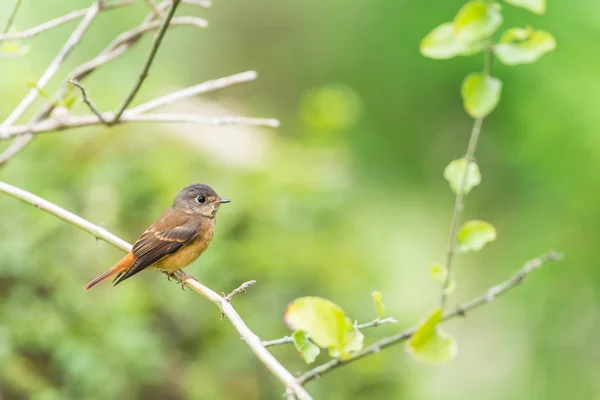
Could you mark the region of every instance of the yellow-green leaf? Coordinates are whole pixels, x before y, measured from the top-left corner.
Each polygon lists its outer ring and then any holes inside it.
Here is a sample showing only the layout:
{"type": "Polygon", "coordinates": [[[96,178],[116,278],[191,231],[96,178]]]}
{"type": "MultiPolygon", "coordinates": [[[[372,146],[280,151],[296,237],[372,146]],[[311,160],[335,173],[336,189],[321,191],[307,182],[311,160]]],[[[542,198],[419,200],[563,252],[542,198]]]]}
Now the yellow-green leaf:
{"type": "Polygon", "coordinates": [[[377,291],[373,291],[372,294],[373,301],[377,312],[378,317],[382,317],[385,313],[385,307],[382,300],[383,299],[383,295],[381,292],[377,291]]]}
{"type": "Polygon", "coordinates": [[[534,31],[530,28],[520,29],[522,28],[512,28],[504,32],[499,43],[495,46],[494,51],[496,55],[504,64],[511,65],[533,63],[547,53],[556,49],[556,42],[554,38],[550,33],[542,31],[534,31]]]}
{"type": "Polygon", "coordinates": [[[457,345],[453,338],[449,335],[440,331],[437,327],[442,317],[442,309],[438,308],[425,319],[417,328],[411,339],[407,342],[406,349],[412,355],[415,360],[428,363],[443,363],[452,360],[456,355],[458,351],[457,345]]]}
{"type": "Polygon", "coordinates": [[[460,40],[457,36],[454,27],[452,23],[445,23],[440,25],[427,34],[421,42],[420,47],[421,54],[426,57],[434,59],[448,59],[458,55],[469,55],[474,54],[480,51],[485,47],[485,43],[480,41],[473,41],[475,42],[460,40]]]}
{"type": "Polygon", "coordinates": [[[361,350],[363,346],[364,336],[358,329],[355,329],[349,333],[347,337],[347,343],[344,349],[346,354],[349,354],[361,350]]]}
{"type": "Polygon", "coordinates": [[[286,323],[289,328],[293,330],[301,330],[307,333],[313,342],[322,348],[335,348],[342,349],[346,346],[348,339],[348,333],[353,329],[352,322],[338,305],[328,300],[318,297],[303,297],[295,300],[287,306],[284,317],[286,323]]]}
{"type": "Polygon", "coordinates": [[[471,42],[483,39],[492,35],[502,23],[501,6],[497,3],[487,3],[483,1],[469,1],[458,12],[453,21],[453,26],[457,37],[461,40],[471,42]]]}
{"type": "Polygon", "coordinates": [[[461,93],[465,110],[474,118],[481,118],[487,116],[492,112],[499,102],[502,88],[502,82],[498,79],[486,74],[480,73],[470,73],[465,79],[462,84],[461,93]]]}
{"type": "Polygon", "coordinates": [[[524,8],[528,10],[541,15],[545,13],[546,9],[546,0],[504,0],[508,3],[515,6],[524,8]]]}
{"type": "Polygon", "coordinates": [[[3,58],[16,58],[28,55],[31,52],[32,48],[31,44],[22,44],[18,42],[14,41],[7,41],[0,43],[0,55],[3,58]]]}
{"type": "Polygon", "coordinates": [[[497,236],[494,226],[485,221],[473,220],[465,223],[460,229],[458,235],[458,246],[457,251],[464,253],[470,251],[480,251],[486,244],[495,240],[497,236]]]}
{"type": "Polygon", "coordinates": [[[336,358],[341,358],[346,359],[354,352],[359,351],[363,348],[364,335],[357,329],[355,329],[347,334],[347,342],[345,346],[340,348],[336,347],[331,347],[329,351],[330,356],[336,358]]]}
{"type": "Polygon", "coordinates": [[[316,358],[320,353],[320,348],[311,342],[305,332],[300,330],[296,330],[292,335],[293,342],[298,352],[307,364],[310,364],[314,362],[316,358]]]}
{"type": "Polygon", "coordinates": [[[451,161],[446,167],[444,171],[444,178],[448,181],[453,192],[458,195],[462,190],[462,194],[468,194],[472,189],[474,187],[480,184],[481,180],[481,175],[477,164],[473,161],[469,163],[466,159],[462,158],[451,161]],[[463,184],[463,180],[465,177],[465,171],[467,168],[468,164],[468,171],[464,187],[463,184]]]}
{"type": "MultiPolygon", "coordinates": [[[[430,268],[430,274],[432,278],[442,286],[445,284],[448,272],[446,267],[441,264],[433,264],[430,268]]],[[[456,288],[456,284],[454,280],[450,280],[447,288],[446,289],[446,294],[450,294],[450,293],[454,292],[455,288],[456,288]]]]}

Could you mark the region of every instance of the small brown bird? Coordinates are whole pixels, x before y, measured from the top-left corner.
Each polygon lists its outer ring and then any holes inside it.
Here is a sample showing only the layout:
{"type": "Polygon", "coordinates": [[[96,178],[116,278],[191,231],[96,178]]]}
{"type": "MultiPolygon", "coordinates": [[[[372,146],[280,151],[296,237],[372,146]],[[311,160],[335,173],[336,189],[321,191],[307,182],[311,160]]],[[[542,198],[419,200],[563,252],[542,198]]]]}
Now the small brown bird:
{"type": "Polygon", "coordinates": [[[184,188],[179,192],[170,208],[162,214],[154,224],[143,233],[133,246],[131,251],[106,272],[94,279],[85,286],[85,291],[116,274],[116,285],[132,276],[149,267],[156,268],[170,275],[179,269],[187,266],[197,259],[207,248],[213,237],[215,226],[215,216],[221,204],[231,202],[229,200],[219,197],[212,188],[203,184],[194,184],[184,188]]]}

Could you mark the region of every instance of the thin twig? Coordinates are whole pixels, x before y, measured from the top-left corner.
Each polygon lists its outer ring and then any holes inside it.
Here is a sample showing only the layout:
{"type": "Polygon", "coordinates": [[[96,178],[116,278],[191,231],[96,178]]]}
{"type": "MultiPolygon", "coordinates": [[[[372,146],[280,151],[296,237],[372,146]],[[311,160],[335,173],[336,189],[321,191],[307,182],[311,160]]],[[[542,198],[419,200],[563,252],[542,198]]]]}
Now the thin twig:
{"type": "Polygon", "coordinates": [[[143,113],[185,98],[218,90],[237,84],[251,81],[257,78],[257,75],[255,71],[247,71],[241,73],[213,80],[208,81],[162,96],[143,104],[137,106],[128,110],[132,114],[143,113]]]}
{"type": "Polygon", "coordinates": [[[391,317],[389,317],[382,319],[378,318],[370,322],[355,325],[355,328],[360,329],[375,327],[377,327],[389,323],[394,324],[398,322],[395,318],[391,317]]]}
{"type": "Polygon", "coordinates": [[[22,2],[22,0],[16,0],[15,4],[8,19],[4,29],[3,32],[5,34],[9,31],[12,25],[22,2]]]}
{"type": "Polygon", "coordinates": [[[265,347],[269,347],[273,346],[286,344],[293,343],[293,338],[290,336],[284,336],[284,337],[277,339],[265,341],[262,341],[262,345],[265,347]]]}
{"type": "Polygon", "coordinates": [[[141,87],[148,74],[148,72],[157,53],[159,47],[173,17],[177,8],[181,1],[182,0],[172,0],[172,3],[167,14],[162,23],[155,37],[151,50],[146,59],[136,82],[134,86],[122,103],[115,112],[114,118],[111,123],[117,122],[123,113],[133,100],[141,87]]]}
{"type": "MultiPolygon", "coordinates": [[[[11,40],[17,40],[29,38],[36,36],[46,31],[80,18],[84,16],[89,10],[89,8],[73,11],[60,17],[53,19],[31,28],[17,32],[5,32],[4,34],[0,34],[0,41],[11,40]]],[[[105,5],[101,10],[108,10],[132,4],[136,1],[134,0],[123,0],[119,1],[115,1],[105,5]]]]}
{"type": "MultiPolygon", "coordinates": [[[[313,400],[309,393],[298,383],[293,375],[278,362],[262,344],[258,336],[251,331],[228,300],[178,269],[174,274],[181,282],[207,299],[217,306],[228,319],[260,361],[285,385],[286,389],[290,389],[299,400],[313,400]]],[[[0,191],[30,204],[61,219],[66,222],[126,252],[131,251],[132,245],[112,234],[105,229],[94,224],[50,202],[31,193],[0,181],[0,191]]]]}
{"type": "MultiPolygon", "coordinates": [[[[265,118],[254,118],[234,116],[225,116],[219,117],[182,114],[133,114],[126,111],[116,124],[148,122],[177,123],[192,123],[218,126],[225,125],[262,126],[271,127],[275,128],[279,126],[279,121],[275,119],[265,118]]],[[[0,140],[8,139],[22,135],[33,135],[50,132],[94,125],[102,124],[102,121],[95,115],[91,114],[80,116],[70,116],[59,119],[47,119],[26,125],[17,125],[4,128],[0,128],[0,140]]],[[[102,114],[104,121],[112,121],[115,115],[109,111],[102,114]]]]}
{"type": "MultiPolygon", "coordinates": [[[[454,209],[451,224],[447,254],[446,259],[446,276],[443,284],[441,293],[440,304],[443,310],[445,305],[451,280],[453,262],[457,247],[457,238],[460,222],[461,215],[464,208],[464,195],[467,185],[467,179],[471,168],[471,164],[474,160],[478,139],[481,133],[484,117],[480,117],[475,119],[471,133],[466,153],[464,157],[466,164],[459,190],[456,195],[454,209]]],[[[484,56],[484,73],[491,74],[491,63],[488,59],[492,51],[490,46],[484,56]]]]}
{"type": "Polygon", "coordinates": [[[98,118],[103,124],[107,124],[108,122],[103,118],[102,114],[96,107],[88,96],[85,88],[82,84],[75,80],[69,79],[68,82],[73,85],[79,88],[82,94],[84,102],[87,104],[90,109],[98,118]]]}
{"type": "Polygon", "coordinates": [[[226,296],[224,296],[224,300],[228,302],[230,302],[232,298],[236,295],[240,293],[246,293],[246,289],[251,285],[256,283],[256,281],[255,280],[252,280],[245,282],[226,296]]]}
{"type": "MultiPolygon", "coordinates": [[[[370,322],[355,325],[355,328],[360,329],[375,327],[385,324],[390,323],[397,323],[396,319],[392,317],[381,319],[376,319],[370,322]]],[[[293,343],[293,338],[290,336],[285,336],[278,339],[266,341],[262,342],[263,346],[268,347],[285,344],[293,343]]]]}
{"type": "MultiPolygon", "coordinates": [[[[554,252],[550,252],[529,261],[515,274],[508,280],[490,288],[483,294],[473,299],[458,306],[454,311],[445,313],[441,321],[447,321],[460,316],[465,316],[467,312],[491,302],[501,295],[516,287],[534,270],[546,263],[560,260],[563,258],[562,254],[554,252]]],[[[376,353],[387,347],[404,341],[410,338],[414,333],[417,328],[413,327],[395,335],[382,339],[354,354],[349,359],[334,359],[330,361],[312,369],[299,377],[298,382],[303,384],[333,370],[341,366],[355,361],[368,355],[376,353]]]]}
{"type": "Polygon", "coordinates": [[[194,5],[203,8],[208,8],[212,7],[212,2],[207,0],[183,0],[181,1],[185,4],[194,5]]]}

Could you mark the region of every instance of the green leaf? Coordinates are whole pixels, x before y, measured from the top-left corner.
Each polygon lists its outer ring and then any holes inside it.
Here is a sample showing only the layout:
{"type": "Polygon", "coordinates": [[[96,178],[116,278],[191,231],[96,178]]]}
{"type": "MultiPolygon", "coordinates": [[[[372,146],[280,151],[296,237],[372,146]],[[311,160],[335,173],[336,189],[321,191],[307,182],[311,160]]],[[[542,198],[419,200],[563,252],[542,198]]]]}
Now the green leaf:
{"type": "Polygon", "coordinates": [[[504,0],[509,4],[527,9],[537,14],[544,14],[546,10],[546,0],[504,0]]]}
{"type": "Polygon", "coordinates": [[[486,243],[493,242],[496,238],[496,230],[493,225],[489,224],[488,222],[477,220],[473,220],[465,223],[460,229],[458,235],[458,246],[457,251],[463,253],[470,251],[478,251],[482,249],[486,243]]]}
{"type": "Polygon", "coordinates": [[[481,41],[475,41],[473,42],[460,40],[456,35],[454,27],[452,23],[445,23],[438,26],[425,36],[420,45],[420,51],[423,56],[434,59],[448,59],[460,55],[471,55],[480,51],[485,47],[485,43],[481,41]]]}
{"type": "Polygon", "coordinates": [[[451,336],[438,330],[437,326],[441,320],[442,316],[442,309],[438,308],[425,319],[419,326],[411,338],[407,343],[406,348],[409,354],[411,354],[415,360],[428,363],[444,363],[453,359],[456,355],[458,351],[457,344],[451,336]]]}
{"type": "Polygon", "coordinates": [[[305,332],[300,330],[296,330],[292,335],[293,342],[298,352],[307,364],[310,364],[314,362],[316,358],[320,353],[320,348],[311,342],[305,332]]]}
{"type": "Polygon", "coordinates": [[[385,313],[385,307],[382,300],[383,299],[383,295],[381,292],[377,291],[373,291],[372,294],[373,301],[377,312],[378,317],[382,317],[385,313]]]}
{"type": "Polygon", "coordinates": [[[554,38],[550,33],[542,31],[534,31],[529,27],[524,29],[518,28],[512,28],[503,33],[499,43],[494,47],[494,52],[501,62],[507,65],[511,65],[533,63],[547,53],[556,49],[556,42],[554,38]]]}
{"type": "Polygon", "coordinates": [[[502,82],[498,79],[483,73],[470,73],[465,79],[462,84],[461,93],[465,110],[474,118],[481,118],[490,114],[499,103],[502,86],[502,82]]]}
{"type": "MultiPolygon", "coordinates": [[[[445,284],[447,275],[448,274],[447,269],[444,265],[440,264],[435,264],[430,267],[430,274],[432,278],[442,286],[445,284]]],[[[450,293],[454,292],[455,288],[456,288],[456,284],[454,280],[450,280],[450,281],[446,290],[446,294],[450,294],[450,293]]]]}
{"type": "Polygon", "coordinates": [[[461,8],[453,20],[453,25],[455,33],[458,39],[465,41],[471,42],[489,37],[495,32],[502,23],[501,6],[497,3],[487,3],[483,1],[470,1],[461,8]]]}
{"type": "Polygon", "coordinates": [[[468,194],[472,189],[474,187],[480,184],[481,180],[481,175],[477,164],[473,161],[469,163],[466,159],[462,158],[451,161],[446,167],[444,171],[444,178],[448,181],[453,192],[457,194],[463,190],[462,194],[468,194]],[[463,188],[463,180],[465,177],[465,172],[468,166],[468,171],[465,183],[463,188]]]}
{"type": "Polygon", "coordinates": [[[310,337],[312,341],[320,347],[337,350],[341,356],[345,356],[346,352],[345,348],[353,338],[351,334],[353,330],[352,320],[345,316],[344,312],[338,305],[328,300],[317,297],[303,297],[297,299],[290,303],[286,309],[284,317],[286,323],[289,328],[293,330],[301,330],[306,332],[310,337]]]}

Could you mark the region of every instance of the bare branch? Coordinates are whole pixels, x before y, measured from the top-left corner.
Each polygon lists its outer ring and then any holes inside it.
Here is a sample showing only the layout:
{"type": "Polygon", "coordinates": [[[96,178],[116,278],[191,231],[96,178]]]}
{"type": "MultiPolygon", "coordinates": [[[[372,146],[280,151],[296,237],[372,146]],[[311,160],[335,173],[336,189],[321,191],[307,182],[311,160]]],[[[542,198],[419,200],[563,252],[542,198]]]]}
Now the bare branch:
{"type": "Polygon", "coordinates": [[[185,4],[194,5],[203,8],[208,8],[212,7],[212,2],[207,0],[183,0],[181,1],[185,4]]]}
{"type": "Polygon", "coordinates": [[[114,119],[112,121],[113,123],[119,120],[122,114],[134,99],[140,88],[147,76],[151,65],[155,57],[159,47],[173,17],[177,8],[181,1],[182,0],[172,0],[172,3],[167,14],[160,27],[155,38],[150,52],[145,61],[141,72],[135,84],[115,113],[114,119]]]}
{"type": "MultiPolygon", "coordinates": [[[[160,27],[160,21],[151,21],[123,33],[113,40],[99,55],[76,68],[69,76],[76,80],[80,81],[86,77],[99,67],[107,63],[125,53],[131,46],[135,45],[144,34],[160,27]]],[[[16,139],[0,156],[0,166],[1,166],[23,149],[33,140],[34,135],[30,133],[25,133],[16,139]]],[[[204,20],[194,17],[176,17],[172,19],[170,26],[181,26],[190,25],[200,27],[205,27],[209,24],[204,20]]],[[[30,122],[39,121],[48,117],[52,111],[54,106],[48,103],[41,112],[37,114],[30,122]]],[[[64,84],[53,98],[57,101],[65,95],[67,90],[64,84]]]]}
{"type": "MultiPolygon", "coordinates": [[[[228,300],[202,284],[179,269],[174,274],[181,282],[207,299],[217,306],[228,319],[260,361],[284,384],[287,390],[291,390],[298,400],[312,400],[310,394],[296,381],[295,377],[276,360],[262,344],[258,336],[251,331],[228,300]]],[[[124,251],[129,252],[132,246],[128,243],[104,229],[46,200],[26,191],[0,181],[0,191],[30,204],[59,218],[84,231],[90,233],[97,238],[105,241],[124,251]]]]}
{"type": "Polygon", "coordinates": [[[0,126],[1,127],[9,126],[15,123],[34,102],[38,98],[39,89],[43,89],[55,74],[61,65],[73,49],[80,41],[87,30],[97,15],[99,10],[99,3],[94,3],[88,10],[83,19],[68,39],[63,47],[50,64],[42,76],[36,84],[36,88],[31,89],[25,97],[0,126]]]}
{"type": "MultiPolygon", "coordinates": [[[[546,263],[560,260],[563,258],[562,254],[554,252],[550,252],[529,261],[510,279],[487,290],[484,294],[458,306],[455,311],[445,313],[441,321],[447,321],[455,318],[459,316],[465,316],[467,311],[470,311],[494,300],[499,296],[519,285],[531,272],[546,263]]],[[[410,338],[414,333],[417,328],[413,327],[390,337],[382,339],[354,354],[349,359],[334,359],[317,367],[312,369],[299,377],[298,382],[303,384],[335,369],[371,354],[377,353],[384,348],[404,341],[410,338]]]]}
{"type": "MultiPolygon", "coordinates": [[[[116,124],[139,122],[185,123],[191,123],[220,126],[221,125],[233,125],[256,126],[279,127],[279,121],[275,119],[263,118],[254,118],[234,116],[212,117],[214,116],[203,116],[184,114],[133,114],[126,111],[116,124]]],[[[26,125],[19,125],[0,128],[0,141],[22,135],[38,134],[81,127],[102,124],[103,122],[95,115],[85,115],[83,116],[70,116],[59,119],[47,119],[26,125]]],[[[104,121],[111,121],[115,118],[113,112],[106,112],[102,114],[104,121]]]]}
{"type": "MultiPolygon", "coordinates": [[[[80,18],[84,16],[89,10],[89,8],[73,11],[60,17],[54,19],[43,23],[39,25],[20,32],[5,32],[4,34],[0,34],[0,41],[13,40],[17,40],[29,38],[36,36],[46,31],[80,18]]],[[[103,10],[107,10],[117,8],[128,5],[133,4],[136,0],[123,0],[114,2],[104,5],[103,10]]]]}
{"type": "Polygon", "coordinates": [[[108,122],[103,118],[102,114],[95,106],[90,98],[88,97],[87,92],[85,88],[82,84],[77,81],[70,79],[67,81],[80,89],[83,97],[84,102],[86,103],[91,110],[98,118],[103,124],[107,124],[108,122]]]}
{"type": "Polygon", "coordinates": [[[248,71],[217,79],[204,82],[169,94],[158,98],[130,109],[129,112],[133,114],[142,113],[174,102],[179,100],[197,95],[219,90],[236,84],[248,82],[257,78],[257,75],[255,71],[248,71]]]}

